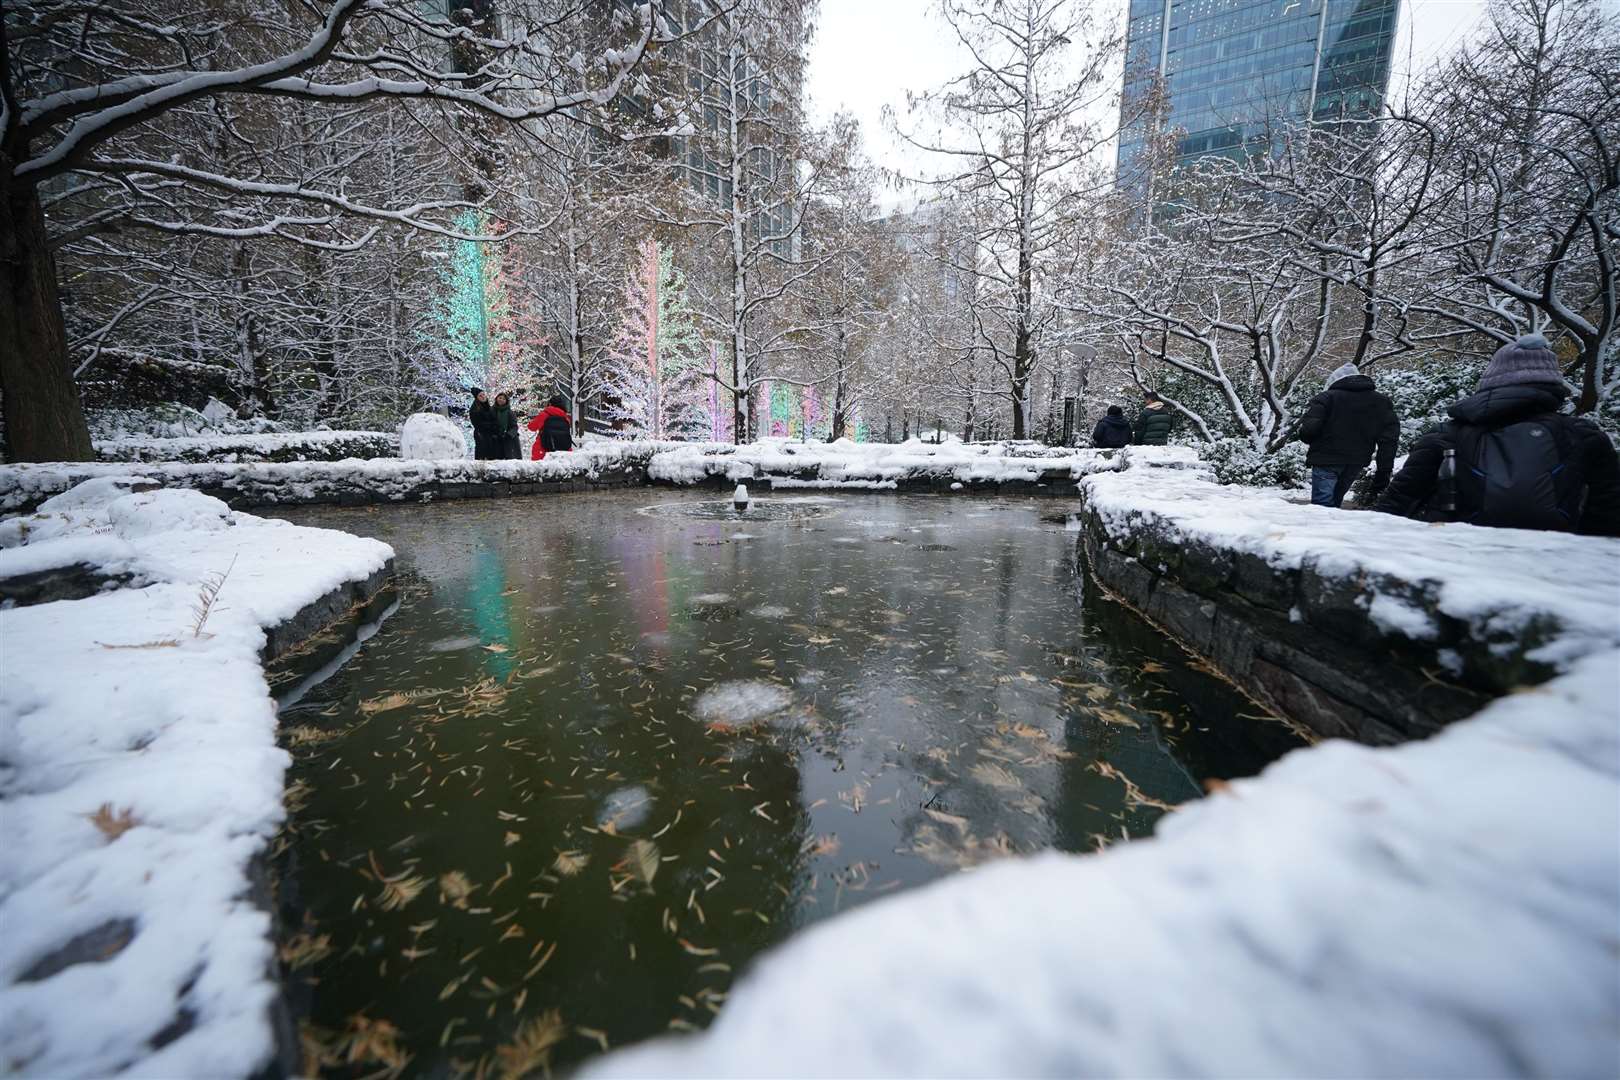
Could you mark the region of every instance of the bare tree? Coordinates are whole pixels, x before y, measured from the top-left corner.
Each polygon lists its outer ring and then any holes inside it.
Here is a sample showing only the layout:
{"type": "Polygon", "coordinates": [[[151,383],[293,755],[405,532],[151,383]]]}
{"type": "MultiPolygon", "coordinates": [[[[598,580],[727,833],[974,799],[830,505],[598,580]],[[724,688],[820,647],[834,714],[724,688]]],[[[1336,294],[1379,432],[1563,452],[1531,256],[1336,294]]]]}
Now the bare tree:
{"type": "Polygon", "coordinates": [[[909,143],[942,156],[950,165],[932,181],[979,205],[982,228],[970,262],[953,267],[979,279],[970,299],[974,338],[965,356],[986,359],[998,370],[999,391],[1010,406],[1014,439],[1027,436],[1030,383],[1056,325],[1055,292],[1074,265],[1073,225],[1093,208],[1108,181],[1097,164],[1099,153],[1113,136],[1116,60],[1122,43],[1116,31],[1093,18],[1090,6],[1067,0],[940,0],[940,12],[973,58],[971,69],[913,102],[913,114],[938,122],[933,132],[905,131],[909,143]]]}
{"type": "MultiPolygon", "coordinates": [[[[283,109],[348,112],[361,102],[392,102],[450,117],[545,123],[577,107],[605,104],[629,84],[650,45],[673,37],[656,2],[621,13],[623,45],[591,60],[575,55],[570,36],[582,14],[568,5],[511,0],[499,11],[481,1],[471,21],[428,17],[418,6],[366,0],[248,9],[225,4],[202,15],[175,2],[102,4],[74,0],[23,0],[6,5],[0,50],[0,358],[8,449],[13,460],[83,459],[92,451],[72,377],[53,252],[65,240],[116,227],[137,226],[230,239],[277,236],[332,250],[354,249],[391,223],[446,234],[468,198],[420,197],[412,189],[361,199],[349,191],[356,162],[334,161],[317,170],[272,155],[251,155],[253,168],[241,171],[212,146],[194,146],[182,157],[152,153],[152,133],[177,114],[214,108],[241,97],[278,102],[283,109]],[[181,191],[213,193],[212,214],[200,218],[164,215],[181,191]],[[43,195],[66,224],[55,237],[47,230],[43,195]],[[90,213],[73,215],[73,200],[93,196],[90,213]]],[[[230,138],[251,144],[262,134],[225,121],[230,138]]]]}

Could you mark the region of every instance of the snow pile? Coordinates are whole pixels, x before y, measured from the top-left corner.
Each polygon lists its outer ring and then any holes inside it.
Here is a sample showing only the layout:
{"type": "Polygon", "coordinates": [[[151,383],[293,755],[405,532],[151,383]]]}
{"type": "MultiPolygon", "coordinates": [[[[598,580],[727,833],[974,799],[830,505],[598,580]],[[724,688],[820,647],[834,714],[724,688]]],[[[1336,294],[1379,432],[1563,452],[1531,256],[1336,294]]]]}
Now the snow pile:
{"type": "Polygon", "coordinates": [[[100,440],[95,443],[97,458],[109,462],[278,462],[311,460],[326,461],[396,457],[399,442],[398,435],[381,432],[357,431],[309,431],[286,433],[233,434],[162,438],[139,437],[100,440]]]}
{"type": "Polygon", "coordinates": [[[1588,657],[1552,684],[1501,700],[1429,741],[1380,750],[1334,741],[1288,756],[1262,773],[1162,819],[1155,837],[1092,856],[1045,855],[1008,862],[862,907],[793,938],[742,979],[707,1035],[659,1040],[609,1056],[582,1071],[589,1076],[1359,1076],[1612,1075],[1620,1053],[1620,974],[1614,962],[1615,927],[1620,924],[1620,710],[1616,695],[1620,651],[1588,657]]]}
{"type": "Polygon", "coordinates": [[[1372,512],[1333,511],[1291,501],[1281,491],[1217,486],[1193,471],[1131,469],[1088,477],[1082,485],[1086,507],[1110,537],[1124,544],[1150,534],[1156,544],[1176,549],[1194,543],[1260,557],[1274,571],[1308,570],[1317,577],[1349,580],[1370,591],[1368,613],[1381,628],[1419,642],[1436,636],[1429,610],[1458,621],[1469,640],[1500,642],[1504,650],[1519,647],[1532,634],[1542,640],[1525,654],[1533,661],[1561,668],[1586,653],[1620,646],[1620,540],[1557,533],[1485,528],[1462,524],[1429,524],[1372,512]],[[1397,584],[1405,595],[1382,597],[1397,584]]]}
{"type": "Polygon", "coordinates": [[[400,431],[400,458],[408,460],[435,460],[462,459],[468,456],[465,438],[459,426],[445,416],[433,413],[417,413],[407,418],[400,431]]]}
{"type": "Polygon", "coordinates": [[[93,560],[105,573],[132,570],[149,585],[0,612],[0,747],[0,927],[0,1049],[7,1072],[27,1076],[99,1076],[127,1070],[153,1076],[248,1076],[269,1061],[273,1046],[268,1010],[277,993],[269,915],[253,903],[248,870],[282,820],[282,779],[287,757],[275,743],[276,716],[259,661],[266,628],[285,621],[332,590],[382,569],[393,553],[379,542],[231,513],[219,501],[193,491],[149,491],[139,478],[105,476],[45,503],[38,514],[0,524],[0,575],[93,560]]]}
{"type": "Polygon", "coordinates": [[[894,489],[903,484],[979,485],[1015,482],[1071,487],[1072,482],[1092,472],[1120,468],[1122,458],[1118,451],[1046,447],[1028,442],[968,444],[952,439],[937,444],[914,439],[898,444],[855,443],[847,439],[825,443],[773,438],[742,446],[710,443],[681,444],[651,457],[647,471],[651,480],[677,484],[695,484],[718,478],[730,483],[767,479],[774,488],[894,489]]]}

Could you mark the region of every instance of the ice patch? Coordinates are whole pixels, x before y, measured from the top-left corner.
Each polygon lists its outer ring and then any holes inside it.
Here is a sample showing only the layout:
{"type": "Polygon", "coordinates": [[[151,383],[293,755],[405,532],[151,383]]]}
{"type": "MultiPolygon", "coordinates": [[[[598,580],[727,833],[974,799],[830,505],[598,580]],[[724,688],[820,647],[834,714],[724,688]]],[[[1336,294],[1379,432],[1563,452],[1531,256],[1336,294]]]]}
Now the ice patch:
{"type": "Polygon", "coordinates": [[[458,636],[444,639],[431,643],[427,646],[427,651],[438,653],[458,651],[469,648],[480,643],[480,639],[475,636],[458,636]]]}
{"type": "Polygon", "coordinates": [[[597,826],[603,828],[612,827],[615,831],[637,827],[648,817],[654,798],[645,786],[636,785],[615,790],[607,796],[597,818],[597,826]]]}
{"type": "Polygon", "coordinates": [[[692,596],[692,604],[699,606],[718,606],[732,603],[734,598],[730,594],[724,593],[706,593],[692,596]]]}
{"type": "Polygon", "coordinates": [[[752,609],[749,614],[758,618],[773,620],[787,618],[791,613],[790,609],[780,605],[768,604],[752,609]]]}
{"type": "Polygon", "coordinates": [[[742,726],[755,723],[786,709],[793,703],[793,695],[782,686],[762,680],[736,680],[718,684],[702,692],[694,702],[693,711],[696,716],[707,723],[723,726],[742,726]]]}

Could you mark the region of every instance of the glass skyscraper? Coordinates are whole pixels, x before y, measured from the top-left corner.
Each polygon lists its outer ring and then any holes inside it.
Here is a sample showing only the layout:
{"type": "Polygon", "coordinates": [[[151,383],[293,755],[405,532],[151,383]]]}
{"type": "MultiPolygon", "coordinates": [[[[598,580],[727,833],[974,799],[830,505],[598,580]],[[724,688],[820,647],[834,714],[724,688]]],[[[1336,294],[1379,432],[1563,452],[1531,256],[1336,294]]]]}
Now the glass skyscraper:
{"type": "MultiPolygon", "coordinates": [[[[1210,154],[1233,154],[1264,135],[1267,119],[1374,115],[1381,107],[1387,86],[1399,0],[1130,0],[1125,93],[1125,115],[1130,115],[1162,71],[1168,98],[1167,129],[1181,131],[1176,150],[1182,163],[1210,154]]],[[[1128,183],[1147,128],[1139,121],[1122,131],[1118,154],[1119,180],[1128,183]]]]}

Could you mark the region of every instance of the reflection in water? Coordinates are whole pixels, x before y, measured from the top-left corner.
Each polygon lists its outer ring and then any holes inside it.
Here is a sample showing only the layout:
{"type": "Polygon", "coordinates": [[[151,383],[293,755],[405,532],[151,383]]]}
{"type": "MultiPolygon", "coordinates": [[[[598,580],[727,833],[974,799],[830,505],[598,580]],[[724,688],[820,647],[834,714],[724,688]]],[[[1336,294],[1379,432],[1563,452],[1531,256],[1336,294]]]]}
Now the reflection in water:
{"type": "Polygon", "coordinates": [[[879,896],[994,858],[1051,847],[1078,852],[1148,832],[1164,808],[1199,795],[1204,779],[1248,774],[1298,742],[1280,723],[1236,718],[1253,709],[1142,624],[1083,591],[1073,564],[1073,535],[1038,522],[1039,503],[876,496],[818,503],[819,515],[737,524],[678,513],[639,513],[646,493],[369,511],[299,511],[289,517],[377,536],[397,546],[406,597],[401,609],[351,665],[283,714],[283,730],[295,753],[281,880],[285,950],[317,1057],[350,1061],[354,1076],[397,1065],[422,1075],[572,1061],[667,1029],[706,1025],[746,962],[796,928],[879,896]]]}

